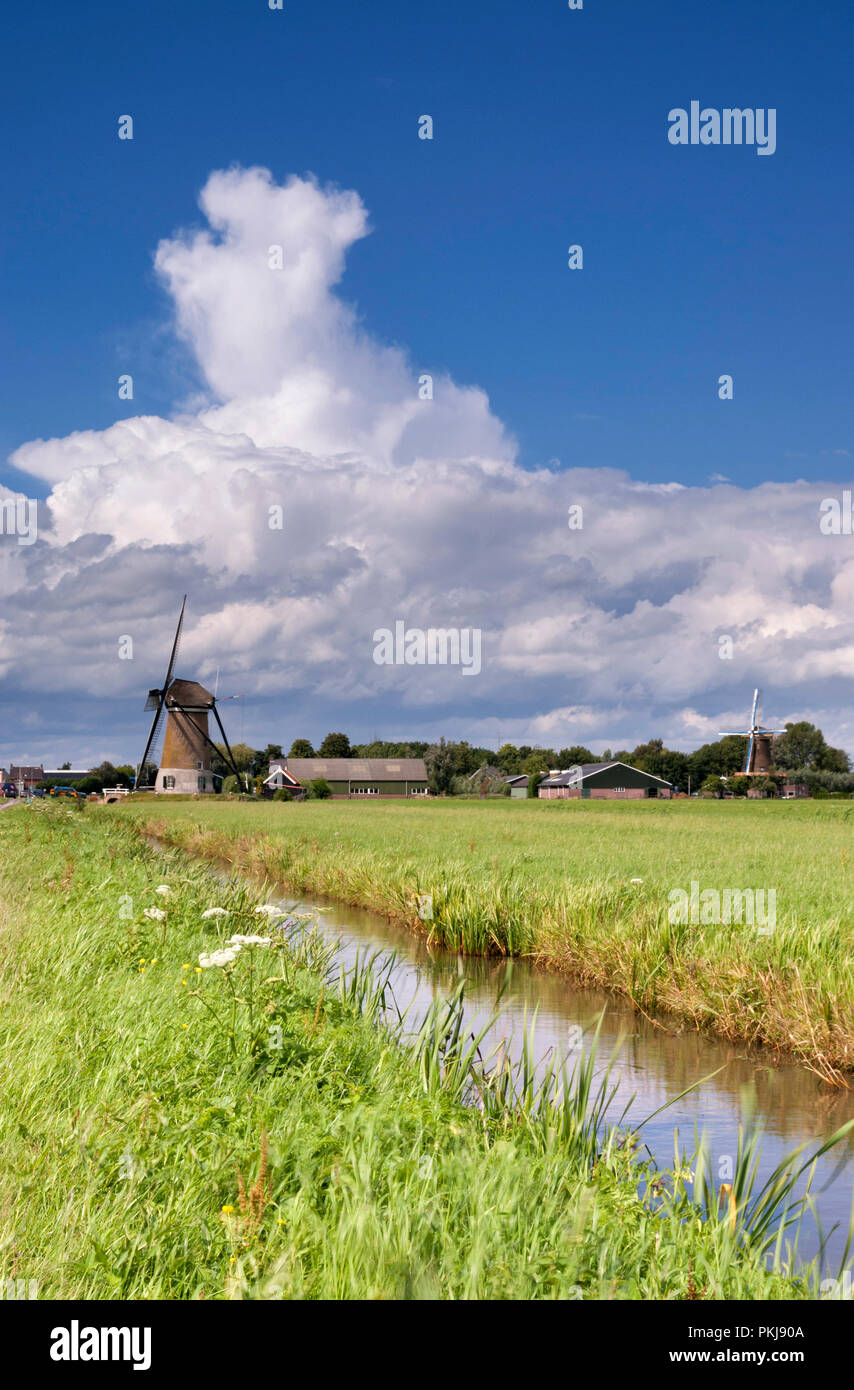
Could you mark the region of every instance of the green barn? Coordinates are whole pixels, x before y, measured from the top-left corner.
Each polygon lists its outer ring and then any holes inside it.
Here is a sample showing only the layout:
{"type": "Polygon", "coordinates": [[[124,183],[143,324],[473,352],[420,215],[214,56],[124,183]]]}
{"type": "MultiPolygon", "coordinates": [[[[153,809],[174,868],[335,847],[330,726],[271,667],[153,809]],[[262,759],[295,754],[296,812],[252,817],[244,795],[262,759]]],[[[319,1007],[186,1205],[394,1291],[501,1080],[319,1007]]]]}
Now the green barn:
{"type": "Polygon", "coordinates": [[[669,798],[672,794],[672,785],[663,779],[621,762],[599,762],[553,772],[538,785],[538,797],[545,799],[583,798],[602,799],[639,799],[647,797],[669,798]]]}
{"type": "Polygon", "coordinates": [[[299,758],[287,757],[270,762],[270,774],[265,780],[265,786],[270,792],[282,788],[290,790],[296,796],[304,795],[311,781],[322,778],[328,783],[334,798],[365,800],[376,798],[402,798],[428,795],[427,773],[423,759],[411,758],[386,759],[368,758],[299,758]]]}

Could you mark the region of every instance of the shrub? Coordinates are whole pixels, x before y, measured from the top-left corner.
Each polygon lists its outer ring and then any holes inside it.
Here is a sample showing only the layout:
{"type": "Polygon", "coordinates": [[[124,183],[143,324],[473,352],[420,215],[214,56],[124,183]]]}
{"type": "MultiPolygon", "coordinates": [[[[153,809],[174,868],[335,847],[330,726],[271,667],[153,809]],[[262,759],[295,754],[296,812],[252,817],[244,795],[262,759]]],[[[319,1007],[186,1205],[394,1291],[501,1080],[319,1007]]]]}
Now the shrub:
{"type": "Polygon", "coordinates": [[[309,784],[308,793],[308,798],[313,799],[325,799],[331,797],[331,789],[326,779],[321,777],[314,780],[309,784]]]}

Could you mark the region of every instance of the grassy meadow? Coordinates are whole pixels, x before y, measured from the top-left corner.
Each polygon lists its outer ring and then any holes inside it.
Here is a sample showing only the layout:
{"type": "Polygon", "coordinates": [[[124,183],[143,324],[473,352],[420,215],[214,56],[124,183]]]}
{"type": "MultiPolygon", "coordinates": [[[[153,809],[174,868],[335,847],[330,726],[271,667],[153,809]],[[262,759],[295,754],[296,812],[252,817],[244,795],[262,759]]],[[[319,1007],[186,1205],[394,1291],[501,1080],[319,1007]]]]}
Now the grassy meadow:
{"type": "MultiPolygon", "coordinates": [[[[329,947],[301,921],[268,915],[248,880],[223,881],[178,849],[159,854],[138,835],[139,809],[33,805],[9,810],[0,820],[0,1106],[4,1142],[0,1167],[0,1269],[5,1277],[38,1281],[40,1298],[798,1299],[818,1296],[815,1271],[794,1272],[772,1218],[789,1180],[781,1172],[764,1191],[751,1190],[752,1146],[744,1140],[730,1191],[718,1190],[702,1159],[654,1174],[633,1158],[634,1141],[608,1126],[589,1058],[579,1060],[559,1099],[537,1087],[530,1071],[484,1066],[464,1033],[455,1001],[438,1001],[415,1037],[383,1023],[383,970],[362,965],[338,980],[329,947]]],[[[407,884],[420,855],[425,884],[448,836],[456,835],[454,870],[482,886],[490,883],[491,826],[507,828],[500,852],[524,855],[526,808],[511,808],[496,820],[490,807],[393,809],[410,838],[397,866],[381,832],[396,822],[384,807],[175,805],[158,814],[178,837],[192,839],[200,822],[224,841],[263,827],[271,846],[298,866],[316,863],[328,888],[337,861],[343,873],[376,871],[380,891],[407,884]],[[343,842],[339,851],[321,849],[334,826],[343,842]]],[[[526,821],[544,840],[584,823],[577,817],[534,813],[526,821]]],[[[511,901],[546,889],[533,878],[508,891],[511,901]]]]}
{"type": "Polygon", "coordinates": [[[146,827],[171,843],[257,871],[299,893],[323,895],[371,909],[428,934],[456,952],[527,954],[581,983],[615,990],[644,1012],[677,1015],[687,1027],[708,1028],[726,1039],[769,1046],[797,1057],[830,1081],[854,1069],[854,806],[845,802],[715,801],[596,801],[436,800],[366,804],[353,802],[253,803],[218,799],[174,801],[159,797],[157,803],[128,802],[115,813],[146,827]],[[745,922],[673,925],[668,919],[669,893],[694,881],[704,890],[761,889],[776,891],[776,925],[767,935],[745,922]],[[429,920],[419,915],[426,894],[431,900],[429,920]]]}

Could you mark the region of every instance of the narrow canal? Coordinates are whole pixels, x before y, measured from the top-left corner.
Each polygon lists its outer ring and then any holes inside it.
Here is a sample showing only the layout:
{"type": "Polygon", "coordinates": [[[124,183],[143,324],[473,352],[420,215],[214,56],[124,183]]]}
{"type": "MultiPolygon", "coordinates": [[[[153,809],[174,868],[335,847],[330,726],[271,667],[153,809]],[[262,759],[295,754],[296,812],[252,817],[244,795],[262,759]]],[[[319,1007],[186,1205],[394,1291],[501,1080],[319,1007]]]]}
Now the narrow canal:
{"type": "MultiPolygon", "coordinates": [[[[516,1059],[535,1013],[536,1058],[542,1059],[553,1049],[570,1060],[603,1014],[596,1064],[599,1075],[611,1064],[610,1084],[616,1088],[609,1115],[615,1123],[628,1105],[626,1124],[636,1127],[669,1101],[674,1102],[641,1127],[642,1140],[660,1168],[673,1166],[676,1134],[680,1153],[691,1155],[704,1135],[714,1181],[725,1180],[737,1153],[739,1125],[755,1121],[762,1140],[756,1191],[782,1160],[806,1142],[802,1160],[854,1115],[854,1089],[832,1088],[800,1064],[775,1060],[771,1053],[723,1043],[696,1031],[680,1032],[678,1019],[647,1020],[616,997],[596,991],[575,989],[566,979],[521,960],[512,961],[507,981],[505,960],[457,956],[366,910],[281,894],[271,894],[267,900],[280,906],[314,912],[321,936],[340,943],[338,969],[351,967],[355,960],[380,949],[396,958],[389,980],[399,1009],[410,1009],[406,1027],[414,1031],[433,997],[447,995],[464,972],[466,980],[466,1018],[473,1032],[493,1015],[499,988],[505,983],[498,1022],[486,1037],[483,1051],[504,1042],[516,1059]],[[710,1078],[684,1096],[680,1094],[703,1078],[710,1078]]],[[[847,1241],[854,1184],[854,1130],[816,1163],[810,1187],[813,1209],[804,1214],[797,1243],[800,1257],[809,1261],[824,1248],[823,1271],[835,1276],[847,1241]]],[[[235,871],[224,865],[215,871],[224,876],[235,871]]]]}

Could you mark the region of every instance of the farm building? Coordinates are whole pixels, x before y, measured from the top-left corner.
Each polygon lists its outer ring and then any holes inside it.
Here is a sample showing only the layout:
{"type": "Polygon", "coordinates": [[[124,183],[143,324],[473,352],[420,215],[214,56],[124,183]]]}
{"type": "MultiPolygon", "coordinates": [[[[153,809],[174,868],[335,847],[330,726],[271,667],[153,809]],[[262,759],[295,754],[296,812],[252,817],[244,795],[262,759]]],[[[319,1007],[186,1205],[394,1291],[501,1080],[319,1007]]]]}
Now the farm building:
{"type": "Polygon", "coordinates": [[[42,781],[45,775],[43,767],[31,765],[10,765],[8,780],[16,785],[19,791],[26,793],[32,792],[38,782],[42,781]]]}
{"type": "Polygon", "coordinates": [[[345,799],[396,798],[428,794],[427,772],[423,759],[411,758],[388,759],[366,758],[287,758],[273,760],[270,764],[270,772],[264,784],[268,790],[288,789],[296,796],[303,795],[312,781],[322,778],[330,785],[332,797],[345,799]]]}
{"type": "Polygon", "coordinates": [[[663,779],[620,762],[584,764],[565,771],[551,773],[538,786],[538,798],[640,799],[647,797],[672,797],[672,786],[663,779]]]}
{"type": "Polygon", "coordinates": [[[787,781],[784,785],[780,794],[783,799],[794,799],[809,798],[811,795],[811,791],[808,785],[801,783],[793,783],[787,781]]]}
{"type": "Polygon", "coordinates": [[[527,797],[528,783],[529,779],[527,774],[507,775],[504,780],[506,784],[510,786],[510,794],[511,798],[523,798],[527,797]]]}

